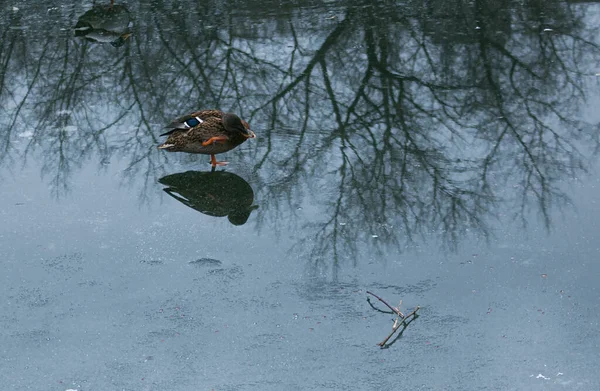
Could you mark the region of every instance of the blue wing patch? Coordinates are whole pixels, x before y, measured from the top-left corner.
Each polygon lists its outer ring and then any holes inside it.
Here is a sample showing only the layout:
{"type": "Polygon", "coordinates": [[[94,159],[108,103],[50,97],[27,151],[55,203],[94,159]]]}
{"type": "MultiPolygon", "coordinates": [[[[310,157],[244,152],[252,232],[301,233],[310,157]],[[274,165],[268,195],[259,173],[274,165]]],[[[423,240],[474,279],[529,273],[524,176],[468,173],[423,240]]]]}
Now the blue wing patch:
{"type": "Polygon", "coordinates": [[[185,123],[186,127],[191,128],[196,126],[203,122],[201,119],[197,117],[193,117],[185,121],[185,123]]]}

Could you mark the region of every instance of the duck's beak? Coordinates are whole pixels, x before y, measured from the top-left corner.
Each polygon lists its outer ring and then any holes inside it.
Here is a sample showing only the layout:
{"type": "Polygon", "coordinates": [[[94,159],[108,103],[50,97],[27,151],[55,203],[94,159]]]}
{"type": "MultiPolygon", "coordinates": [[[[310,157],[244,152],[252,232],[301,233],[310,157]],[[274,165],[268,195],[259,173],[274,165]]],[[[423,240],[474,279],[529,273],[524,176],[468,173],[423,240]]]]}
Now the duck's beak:
{"type": "Polygon", "coordinates": [[[256,138],[256,136],[254,132],[248,129],[246,134],[245,132],[244,135],[247,138],[256,138]]]}

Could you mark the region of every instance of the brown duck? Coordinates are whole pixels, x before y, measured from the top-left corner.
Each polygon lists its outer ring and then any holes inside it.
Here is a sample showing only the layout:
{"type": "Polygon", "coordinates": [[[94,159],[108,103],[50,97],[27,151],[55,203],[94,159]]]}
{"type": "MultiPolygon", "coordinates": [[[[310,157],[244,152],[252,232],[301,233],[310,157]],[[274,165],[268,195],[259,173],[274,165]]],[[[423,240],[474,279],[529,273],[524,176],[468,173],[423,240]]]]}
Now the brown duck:
{"type": "Polygon", "coordinates": [[[248,123],[240,119],[236,114],[223,112],[219,110],[201,110],[176,119],[166,127],[172,129],[160,136],[168,135],[167,140],[157,148],[164,149],[170,152],[183,152],[205,154],[211,155],[211,165],[214,167],[218,165],[227,165],[225,161],[218,162],[214,154],[224,153],[236,147],[244,142],[249,138],[256,138],[255,134],[251,131],[248,123]]]}
{"type": "Polygon", "coordinates": [[[74,31],[76,37],[81,37],[91,42],[100,43],[109,43],[115,47],[121,47],[132,34],[130,30],[131,17],[128,8],[123,5],[114,5],[114,0],[111,1],[109,6],[97,5],[93,6],[92,9],[80,16],[75,26],[74,31]]]}

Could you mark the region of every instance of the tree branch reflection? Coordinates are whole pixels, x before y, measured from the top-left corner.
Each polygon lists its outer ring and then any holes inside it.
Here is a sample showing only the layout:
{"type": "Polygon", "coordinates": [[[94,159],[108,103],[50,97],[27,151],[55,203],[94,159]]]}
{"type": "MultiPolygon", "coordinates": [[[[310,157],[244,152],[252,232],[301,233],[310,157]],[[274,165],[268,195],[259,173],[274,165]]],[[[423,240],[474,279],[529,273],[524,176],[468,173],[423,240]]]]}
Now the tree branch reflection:
{"type": "MultiPolygon", "coordinates": [[[[232,152],[242,164],[254,166],[251,184],[262,207],[247,223],[276,230],[295,223],[304,236],[297,242],[315,258],[332,257],[335,265],[357,253],[360,243],[403,248],[424,237],[437,238],[447,249],[457,246],[467,231],[485,239],[491,235],[489,224],[506,208],[525,223],[531,207],[551,226],[550,211],[568,200],[560,181],[583,174],[599,145],[597,127],[579,119],[578,105],[585,99],[586,72],[600,51],[593,34],[598,33],[584,19],[586,9],[558,2],[516,4],[481,0],[452,9],[432,0],[420,7],[384,2],[355,1],[331,6],[337,18],[328,20],[313,8],[281,9],[279,14],[257,12],[254,2],[236,6],[236,11],[224,15],[220,7],[211,3],[201,9],[181,4],[132,5],[133,35],[120,47],[97,45],[63,33],[38,35],[21,54],[14,53],[24,36],[12,28],[23,22],[12,16],[1,19],[0,89],[4,112],[1,165],[15,158],[17,135],[32,131],[21,158],[43,159],[43,172],[57,197],[68,191],[72,173],[90,159],[98,160],[100,170],[114,157],[129,159],[123,183],[136,183],[142,201],[149,202],[147,188],[155,185],[175,159],[197,160],[193,157],[171,157],[156,150],[158,129],[175,115],[195,109],[216,107],[237,112],[256,128],[261,142],[258,148],[232,152]],[[308,204],[315,208],[313,219],[302,226],[299,208],[308,204]]],[[[75,7],[68,22],[53,14],[58,29],[75,27],[76,17],[86,11],[75,7]]]]}

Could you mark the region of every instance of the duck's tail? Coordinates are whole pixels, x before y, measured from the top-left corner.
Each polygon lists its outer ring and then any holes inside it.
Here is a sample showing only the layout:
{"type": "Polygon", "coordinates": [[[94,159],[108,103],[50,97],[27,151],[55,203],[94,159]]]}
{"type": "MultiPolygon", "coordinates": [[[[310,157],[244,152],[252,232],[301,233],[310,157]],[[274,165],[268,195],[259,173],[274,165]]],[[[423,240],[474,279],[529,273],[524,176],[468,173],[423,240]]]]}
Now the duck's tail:
{"type": "Polygon", "coordinates": [[[169,143],[164,143],[162,144],[161,144],[156,148],[161,149],[166,149],[167,151],[174,150],[175,144],[169,143]]]}

